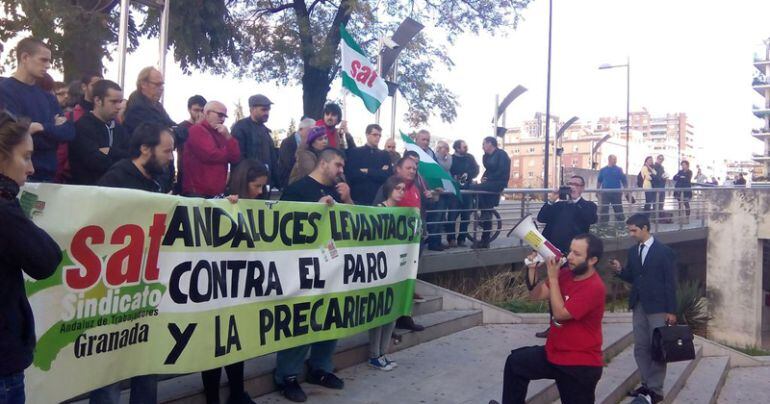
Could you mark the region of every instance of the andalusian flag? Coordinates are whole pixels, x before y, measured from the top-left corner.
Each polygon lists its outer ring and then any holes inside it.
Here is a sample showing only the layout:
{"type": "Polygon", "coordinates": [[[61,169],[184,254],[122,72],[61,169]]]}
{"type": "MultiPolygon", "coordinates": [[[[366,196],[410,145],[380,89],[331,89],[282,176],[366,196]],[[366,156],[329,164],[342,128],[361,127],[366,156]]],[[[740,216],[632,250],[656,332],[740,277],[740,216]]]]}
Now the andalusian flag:
{"type": "Polygon", "coordinates": [[[423,178],[430,189],[442,188],[447,192],[454,193],[460,200],[462,198],[459,191],[461,186],[434,160],[432,156],[428,155],[424,150],[414,143],[414,140],[407,135],[401,132],[402,140],[404,141],[406,150],[415,152],[419,155],[420,159],[418,167],[418,172],[423,178]]]}
{"type": "Polygon", "coordinates": [[[354,40],[346,30],[344,26],[340,26],[342,63],[342,70],[341,74],[343,87],[363,100],[366,107],[372,114],[378,110],[382,102],[388,95],[388,88],[386,82],[378,75],[376,67],[371,63],[369,58],[361,48],[354,40]]]}

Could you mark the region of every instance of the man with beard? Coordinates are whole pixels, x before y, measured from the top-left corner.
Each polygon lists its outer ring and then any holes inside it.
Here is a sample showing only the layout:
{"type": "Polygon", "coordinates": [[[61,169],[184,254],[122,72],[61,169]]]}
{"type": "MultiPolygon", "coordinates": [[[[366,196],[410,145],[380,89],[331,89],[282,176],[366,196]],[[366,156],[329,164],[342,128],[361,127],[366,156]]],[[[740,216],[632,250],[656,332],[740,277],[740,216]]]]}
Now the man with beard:
{"type": "Polygon", "coordinates": [[[333,103],[329,103],[325,105],[323,112],[324,117],[316,122],[316,126],[320,126],[325,128],[329,146],[343,151],[356,147],[352,136],[348,131],[346,121],[342,121],[342,111],[338,104],[333,103]],[[340,124],[339,128],[336,127],[340,124]]]}
{"type": "Polygon", "coordinates": [[[258,161],[267,166],[270,173],[270,185],[275,186],[278,181],[278,151],[275,146],[271,130],[265,125],[269,119],[272,102],[269,98],[261,94],[257,94],[249,97],[248,101],[249,109],[249,116],[237,121],[231,128],[232,136],[236,139],[240,149],[241,159],[253,159],[258,161]]]}
{"type": "MultiPolygon", "coordinates": [[[[156,123],[140,123],[131,137],[129,149],[130,157],[115,164],[99,181],[98,186],[143,190],[150,192],[162,192],[161,186],[158,179],[173,158],[174,138],[169,129],[165,125],[156,123]]],[[[157,375],[143,375],[130,378],[130,403],[157,403],[157,375]]],[[[116,404],[120,402],[120,382],[91,391],[89,399],[90,404],[116,404]]]]}
{"type": "Polygon", "coordinates": [[[170,130],[164,124],[150,123],[141,123],[132,135],[129,145],[129,159],[124,159],[112,166],[98,182],[98,186],[136,189],[151,192],[163,192],[157,177],[163,174],[164,170],[173,159],[174,140],[170,130]]]}
{"type": "MultiPolygon", "coordinates": [[[[502,404],[524,404],[530,380],[549,379],[555,380],[562,402],[566,404],[594,403],[596,386],[601,376],[603,364],[602,347],[602,321],[605,303],[605,286],[595,267],[603,255],[603,243],[597,236],[582,233],[572,240],[566,266],[562,266],[553,258],[547,262],[548,280],[537,284],[535,264],[528,266],[528,285],[537,285],[530,290],[530,299],[549,299],[552,308],[551,329],[544,346],[530,346],[513,350],[505,363],[502,404]]],[[[489,404],[498,404],[493,399],[489,404]]]]}

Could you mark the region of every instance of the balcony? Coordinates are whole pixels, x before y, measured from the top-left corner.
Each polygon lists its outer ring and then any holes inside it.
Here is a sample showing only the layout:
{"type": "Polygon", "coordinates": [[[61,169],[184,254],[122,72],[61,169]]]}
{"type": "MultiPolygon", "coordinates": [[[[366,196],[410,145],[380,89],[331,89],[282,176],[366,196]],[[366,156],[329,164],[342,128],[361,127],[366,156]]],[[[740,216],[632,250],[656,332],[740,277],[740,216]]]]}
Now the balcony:
{"type": "Polygon", "coordinates": [[[752,136],[760,140],[764,141],[768,139],[770,139],[770,129],[763,128],[761,129],[753,129],[752,132],[752,136]]]}
{"type": "Polygon", "coordinates": [[[753,106],[753,114],[757,117],[761,119],[763,119],[769,116],[770,116],[770,107],[763,107],[753,106]]]}
{"type": "Polygon", "coordinates": [[[767,97],[768,93],[767,91],[770,90],[770,84],[766,78],[759,76],[761,77],[755,77],[752,82],[752,87],[759,95],[763,97],[767,97]]]}
{"type": "Polygon", "coordinates": [[[754,58],[754,65],[760,72],[765,73],[768,66],[770,66],[770,60],[766,57],[755,55],[754,58]]]}
{"type": "Polygon", "coordinates": [[[752,158],[754,161],[762,163],[763,162],[765,163],[770,162],[770,155],[762,155],[754,153],[753,155],[752,153],[752,158]]]}

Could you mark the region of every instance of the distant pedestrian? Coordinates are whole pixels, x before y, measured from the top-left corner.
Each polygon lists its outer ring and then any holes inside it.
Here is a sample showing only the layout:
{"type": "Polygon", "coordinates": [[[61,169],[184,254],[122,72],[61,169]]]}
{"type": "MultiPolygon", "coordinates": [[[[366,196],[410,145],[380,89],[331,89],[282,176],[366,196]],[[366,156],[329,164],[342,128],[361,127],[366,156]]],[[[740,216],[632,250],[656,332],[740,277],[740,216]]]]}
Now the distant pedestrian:
{"type": "Polygon", "coordinates": [[[608,165],[602,168],[599,172],[597,183],[597,188],[604,190],[600,195],[600,203],[599,222],[604,223],[609,222],[609,209],[611,205],[615,215],[616,221],[622,223],[624,219],[622,201],[622,189],[628,187],[626,175],[621,168],[617,166],[617,157],[614,155],[608,155],[608,165]]]}
{"type": "Polygon", "coordinates": [[[676,190],[674,194],[679,206],[677,207],[680,213],[684,207],[685,217],[680,219],[684,222],[689,222],[690,212],[690,202],[692,198],[692,194],[691,189],[692,185],[691,181],[693,173],[689,168],[689,163],[686,159],[681,162],[681,168],[673,178],[676,190]]]}

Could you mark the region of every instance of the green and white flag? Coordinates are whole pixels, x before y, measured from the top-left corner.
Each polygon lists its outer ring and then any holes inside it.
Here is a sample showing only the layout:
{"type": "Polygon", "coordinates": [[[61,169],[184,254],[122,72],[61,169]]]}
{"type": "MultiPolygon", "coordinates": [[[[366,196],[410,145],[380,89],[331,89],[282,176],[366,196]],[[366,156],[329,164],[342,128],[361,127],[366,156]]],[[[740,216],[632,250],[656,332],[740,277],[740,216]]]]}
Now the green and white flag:
{"type": "Polygon", "coordinates": [[[447,192],[454,193],[457,197],[461,199],[460,188],[459,184],[443,169],[433,157],[428,154],[417,145],[411,137],[401,132],[402,139],[405,143],[405,149],[408,151],[414,151],[419,155],[420,159],[418,166],[418,172],[426,182],[429,188],[442,188],[447,192]]]}
{"type": "Polygon", "coordinates": [[[342,63],[342,70],[341,74],[343,87],[362,99],[367,109],[372,113],[376,112],[379,108],[384,99],[388,97],[388,88],[386,83],[379,75],[376,68],[365,53],[346,30],[344,26],[340,26],[342,63]]]}

